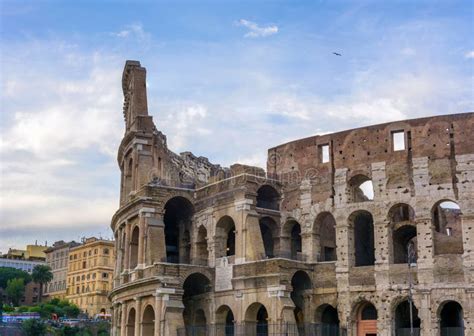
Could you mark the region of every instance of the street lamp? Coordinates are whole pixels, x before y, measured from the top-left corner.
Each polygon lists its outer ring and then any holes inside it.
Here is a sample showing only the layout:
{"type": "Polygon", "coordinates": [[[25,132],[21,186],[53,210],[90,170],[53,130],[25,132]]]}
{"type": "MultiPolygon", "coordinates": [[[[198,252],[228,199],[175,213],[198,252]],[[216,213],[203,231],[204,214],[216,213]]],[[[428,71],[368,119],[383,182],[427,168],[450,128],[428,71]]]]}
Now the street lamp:
{"type": "Polygon", "coordinates": [[[410,325],[410,336],[414,336],[413,319],[413,300],[412,293],[413,285],[411,269],[413,264],[415,263],[416,257],[416,251],[415,246],[413,240],[410,240],[407,246],[407,259],[408,265],[409,271],[408,269],[409,283],[409,303],[410,325]]]}

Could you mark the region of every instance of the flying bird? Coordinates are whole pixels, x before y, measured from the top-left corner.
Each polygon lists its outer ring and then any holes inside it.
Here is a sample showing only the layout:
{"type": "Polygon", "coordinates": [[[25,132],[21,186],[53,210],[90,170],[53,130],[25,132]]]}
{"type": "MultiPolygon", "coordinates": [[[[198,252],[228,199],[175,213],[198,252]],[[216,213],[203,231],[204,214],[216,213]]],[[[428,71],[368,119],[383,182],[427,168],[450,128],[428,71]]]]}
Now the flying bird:
{"type": "Polygon", "coordinates": [[[340,53],[334,52],[332,53],[337,56],[342,56],[340,53]]]}

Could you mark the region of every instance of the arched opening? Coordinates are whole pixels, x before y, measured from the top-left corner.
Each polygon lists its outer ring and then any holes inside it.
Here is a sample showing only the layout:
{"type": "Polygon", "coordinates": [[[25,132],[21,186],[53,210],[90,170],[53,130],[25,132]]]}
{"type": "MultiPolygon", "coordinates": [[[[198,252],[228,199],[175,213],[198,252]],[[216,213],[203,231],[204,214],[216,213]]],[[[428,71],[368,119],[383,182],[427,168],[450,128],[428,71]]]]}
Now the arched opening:
{"type": "Polygon", "coordinates": [[[206,315],[202,307],[207,307],[208,294],[212,289],[210,280],[204,275],[200,273],[193,273],[187,277],[183,284],[183,303],[184,305],[183,318],[187,335],[200,336],[206,335],[207,331],[207,322],[206,315]]]}
{"type": "Polygon", "coordinates": [[[231,309],[226,305],[219,308],[216,312],[216,336],[233,336],[235,329],[234,323],[235,321],[233,313],[231,309]]]}
{"type": "Polygon", "coordinates": [[[436,203],[432,210],[432,222],[434,230],[434,251],[436,255],[443,254],[463,254],[462,229],[462,213],[458,204],[454,202],[445,200],[436,203]]]}
{"type": "Polygon", "coordinates": [[[357,211],[350,216],[350,219],[354,233],[355,266],[363,266],[374,265],[375,261],[374,236],[374,231],[373,220],[372,216],[369,212],[365,211],[357,211]]]}
{"type": "Polygon", "coordinates": [[[290,294],[290,296],[295,305],[294,314],[299,334],[304,335],[305,333],[304,327],[305,325],[305,310],[304,312],[306,296],[305,298],[305,292],[312,289],[312,284],[311,280],[309,276],[306,272],[302,271],[297,271],[293,276],[291,281],[292,291],[290,294]]]}
{"type": "Polygon", "coordinates": [[[393,232],[393,260],[395,264],[410,263],[416,263],[417,257],[417,234],[416,227],[411,225],[405,225],[400,227],[393,232]]]}
{"type": "Polygon", "coordinates": [[[364,302],[359,308],[357,316],[357,336],[377,336],[377,311],[374,305],[368,302],[364,302]]]}
{"type": "Polygon", "coordinates": [[[412,207],[404,203],[400,203],[395,205],[389,210],[388,217],[390,224],[392,235],[392,261],[397,264],[406,263],[416,263],[417,257],[417,235],[416,224],[414,221],[414,211],[412,207]]]}
{"type": "Polygon", "coordinates": [[[314,230],[316,235],[319,240],[319,249],[317,257],[317,261],[334,261],[337,259],[336,252],[336,223],[334,218],[332,214],[328,212],[323,212],[318,215],[316,219],[315,224],[314,230]]]}
{"type": "Polygon", "coordinates": [[[337,309],[332,306],[328,304],[321,305],[316,311],[317,316],[316,317],[316,321],[318,322],[316,334],[323,336],[339,336],[340,329],[339,328],[339,319],[337,309]]]}
{"type": "Polygon", "coordinates": [[[302,259],[301,258],[302,248],[301,227],[299,223],[295,222],[292,226],[291,233],[291,244],[290,242],[291,250],[291,259],[298,260],[302,259]]]}
{"type": "Polygon", "coordinates": [[[151,336],[155,335],[155,313],[153,307],[149,304],[145,309],[143,313],[142,326],[142,335],[151,336]]]}
{"type": "Polygon", "coordinates": [[[126,329],[126,335],[129,336],[134,336],[135,334],[136,313],[136,312],[134,308],[131,308],[128,315],[126,329]]]}
{"type": "Polygon", "coordinates": [[[410,315],[410,303],[407,299],[397,305],[395,312],[395,332],[396,336],[401,336],[410,335],[411,327],[413,323],[414,336],[418,336],[420,331],[420,320],[418,316],[418,311],[414,304],[412,304],[411,311],[412,312],[410,315]]]}
{"type": "Polygon", "coordinates": [[[133,269],[137,267],[138,263],[138,257],[139,237],[139,229],[136,225],[132,232],[130,243],[130,269],[133,269]]]}
{"type": "Polygon", "coordinates": [[[253,336],[268,336],[268,313],[264,305],[257,302],[250,305],[247,309],[245,316],[245,331],[244,335],[253,336]]]}
{"type": "Polygon", "coordinates": [[[444,303],[440,312],[440,336],[448,336],[452,335],[459,336],[464,336],[464,327],[463,310],[462,306],[458,303],[454,301],[449,301],[444,303]]]}
{"type": "Polygon", "coordinates": [[[374,199],[374,190],[372,180],[368,177],[364,175],[357,175],[352,177],[348,183],[348,202],[363,202],[370,201],[374,199]]]}
{"type": "Polygon", "coordinates": [[[278,192],[272,187],[268,185],[263,185],[258,189],[257,194],[257,198],[256,207],[259,208],[263,208],[273,210],[279,210],[279,206],[280,196],[278,192]]]}
{"type": "Polygon", "coordinates": [[[190,237],[189,233],[192,226],[193,206],[188,200],[182,197],[174,197],[167,202],[164,208],[165,238],[167,262],[174,263],[185,263],[189,264],[190,260],[190,237]]]}
{"type": "Polygon", "coordinates": [[[196,245],[196,258],[195,263],[199,265],[208,265],[208,254],[207,235],[207,231],[203,224],[201,225],[198,230],[196,245]]]}
{"type": "Polygon", "coordinates": [[[216,258],[235,256],[235,224],[233,220],[230,216],[224,216],[217,222],[216,229],[216,258]]]}
{"type": "Polygon", "coordinates": [[[133,160],[134,159],[130,158],[126,167],[124,183],[124,199],[127,199],[130,193],[133,189],[132,185],[133,167],[133,160]]]}
{"type": "Polygon", "coordinates": [[[265,258],[271,258],[275,257],[275,245],[277,237],[277,225],[274,220],[269,217],[264,217],[259,220],[259,224],[265,251],[265,258]]]}

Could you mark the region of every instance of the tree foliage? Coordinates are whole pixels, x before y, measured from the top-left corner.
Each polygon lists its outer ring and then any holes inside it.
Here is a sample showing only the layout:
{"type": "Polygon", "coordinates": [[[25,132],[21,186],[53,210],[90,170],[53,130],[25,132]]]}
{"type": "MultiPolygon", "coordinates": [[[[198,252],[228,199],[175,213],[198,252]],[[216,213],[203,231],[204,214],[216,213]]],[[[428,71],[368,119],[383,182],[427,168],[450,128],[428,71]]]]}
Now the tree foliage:
{"type": "Polygon", "coordinates": [[[43,286],[48,283],[53,279],[53,275],[49,266],[45,265],[36,265],[33,270],[32,275],[32,277],[33,281],[39,284],[39,301],[41,302],[42,300],[43,286]]]}
{"type": "Polygon", "coordinates": [[[46,324],[42,321],[38,319],[27,319],[29,320],[25,320],[22,324],[22,328],[26,335],[31,336],[45,336],[47,333],[47,328],[46,324]]]}
{"type": "Polygon", "coordinates": [[[18,306],[20,299],[23,297],[25,290],[24,278],[15,278],[13,279],[8,280],[5,292],[15,306],[18,306]]]}
{"type": "Polygon", "coordinates": [[[31,280],[31,276],[26,272],[22,270],[10,267],[0,267],[0,288],[6,289],[8,280],[14,279],[16,278],[20,278],[24,279],[24,285],[28,284],[31,280]]]}

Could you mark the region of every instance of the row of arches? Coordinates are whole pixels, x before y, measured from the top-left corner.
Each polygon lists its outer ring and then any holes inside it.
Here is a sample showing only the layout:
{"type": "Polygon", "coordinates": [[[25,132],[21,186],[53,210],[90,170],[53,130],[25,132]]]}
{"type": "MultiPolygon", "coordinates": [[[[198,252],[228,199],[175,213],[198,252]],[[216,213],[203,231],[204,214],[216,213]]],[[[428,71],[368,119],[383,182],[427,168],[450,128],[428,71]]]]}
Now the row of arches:
{"type": "MultiPolygon", "coordinates": [[[[277,334],[286,331],[288,335],[315,335],[328,336],[339,335],[341,331],[338,308],[329,304],[322,304],[315,311],[311,310],[312,303],[311,299],[312,289],[312,281],[306,272],[301,270],[294,273],[291,279],[291,291],[290,296],[294,306],[294,320],[287,321],[283,324],[274,322],[271,317],[264,303],[256,301],[248,305],[241,317],[237,320],[231,303],[219,306],[213,313],[210,309],[210,303],[212,299],[212,287],[211,282],[207,276],[199,272],[190,274],[182,284],[183,295],[182,300],[184,307],[182,314],[184,326],[179,335],[205,336],[210,335],[218,336],[245,335],[263,336],[277,334]]],[[[369,300],[362,300],[354,304],[351,315],[349,324],[352,329],[352,335],[377,335],[379,314],[375,305],[369,300]]],[[[392,328],[395,335],[408,335],[411,328],[415,331],[414,335],[418,335],[422,324],[417,308],[408,298],[403,298],[393,306],[392,328]]],[[[455,334],[460,336],[464,335],[464,315],[462,306],[457,301],[449,300],[441,303],[438,309],[437,316],[439,323],[437,327],[441,335],[455,334]]],[[[137,326],[141,329],[141,335],[155,335],[155,308],[149,303],[142,311],[141,316],[137,316],[137,312],[134,307],[130,308],[126,317],[125,332],[127,336],[135,335],[137,326]]]]}
{"type": "MultiPolygon", "coordinates": [[[[335,261],[337,257],[336,220],[330,212],[322,212],[316,217],[312,233],[312,243],[317,250],[303,251],[302,226],[294,219],[290,218],[281,227],[277,222],[279,217],[262,215],[259,220],[259,227],[264,249],[263,258],[281,257],[303,261],[311,254],[317,254],[312,259],[318,261],[335,261]]],[[[208,231],[204,225],[194,229],[193,222],[194,210],[192,204],[185,197],[175,197],[166,202],[164,217],[165,230],[166,262],[174,263],[209,265],[208,231]],[[193,258],[191,258],[191,251],[195,251],[193,258]]],[[[390,230],[391,263],[400,263],[417,262],[417,233],[414,210],[410,205],[401,203],[393,206],[388,212],[387,218],[390,230]]],[[[455,202],[446,200],[436,203],[432,210],[434,254],[462,253],[462,214],[460,208],[455,202]]],[[[352,213],[348,219],[349,238],[352,245],[350,251],[354,256],[353,266],[375,265],[374,222],[371,212],[365,210],[359,210],[352,213]]],[[[230,216],[223,216],[216,224],[214,240],[214,258],[235,256],[236,251],[236,224],[230,216]]],[[[129,241],[130,268],[135,268],[138,263],[140,233],[139,226],[134,226],[129,241]]]]}

